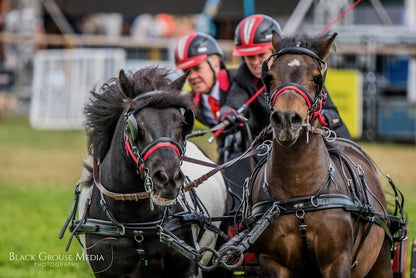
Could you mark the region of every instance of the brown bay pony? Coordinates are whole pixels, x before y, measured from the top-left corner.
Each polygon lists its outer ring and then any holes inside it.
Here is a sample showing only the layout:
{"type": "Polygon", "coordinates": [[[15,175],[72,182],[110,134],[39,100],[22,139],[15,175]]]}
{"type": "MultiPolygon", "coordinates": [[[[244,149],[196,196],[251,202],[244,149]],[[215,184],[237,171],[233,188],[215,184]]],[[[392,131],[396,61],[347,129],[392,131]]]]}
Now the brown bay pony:
{"type": "Polygon", "coordinates": [[[327,278],[340,277],[393,277],[391,262],[391,239],[390,226],[385,195],[375,167],[371,161],[358,146],[347,140],[336,140],[329,144],[327,136],[333,133],[320,127],[322,122],[321,105],[325,97],[323,87],[327,66],[327,57],[336,35],[311,38],[305,35],[296,35],[289,37],[280,37],[277,33],[273,33],[273,43],[274,53],[263,65],[262,77],[267,89],[267,95],[271,108],[270,116],[273,133],[272,147],[268,157],[263,160],[252,179],[246,214],[248,218],[256,219],[256,215],[261,215],[273,204],[278,204],[279,212],[275,220],[256,241],[253,247],[265,277],[323,277],[327,278]]]}

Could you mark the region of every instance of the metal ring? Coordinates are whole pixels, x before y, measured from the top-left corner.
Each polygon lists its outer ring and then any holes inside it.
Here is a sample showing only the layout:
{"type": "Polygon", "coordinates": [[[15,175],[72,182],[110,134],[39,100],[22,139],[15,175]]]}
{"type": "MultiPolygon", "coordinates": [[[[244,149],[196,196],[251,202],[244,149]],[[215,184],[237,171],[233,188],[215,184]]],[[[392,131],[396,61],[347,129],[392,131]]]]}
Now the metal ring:
{"type": "Polygon", "coordinates": [[[336,141],[337,137],[337,134],[332,130],[327,127],[322,127],[322,128],[327,134],[325,138],[327,142],[331,142],[329,143],[336,141]]]}
{"type": "Polygon", "coordinates": [[[218,265],[218,261],[219,255],[217,251],[209,247],[202,247],[202,248],[198,250],[198,252],[202,258],[203,253],[207,252],[211,252],[213,257],[211,260],[211,261],[215,262],[211,265],[202,265],[200,260],[199,262],[198,260],[198,265],[202,270],[206,271],[210,271],[214,270],[217,266],[218,265]]]}
{"type": "Polygon", "coordinates": [[[125,227],[123,224],[118,224],[120,225],[119,228],[121,228],[120,235],[124,236],[125,234],[125,230],[126,232],[125,227]]]}
{"type": "Polygon", "coordinates": [[[142,243],[144,239],[144,237],[142,233],[140,231],[138,234],[137,232],[134,236],[134,240],[139,243],[142,243]]]}
{"type": "Polygon", "coordinates": [[[256,147],[256,148],[259,152],[256,155],[261,157],[266,155],[271,152],[270,151],[272,147],[272,141],[268,140],[265,140],[263,143],[256,147]]]}
{"type": "Polygon", "coordinates": [[[229,246],[220,251],[219,260],[219,261],[221,265],[225,268],[229,270],[236,268],[242,264],[244,258],[244,254],[235,246],[229,246]],[[234,258],[238,251],[239,255],[238,260],[234,260],[231,264],[227,263],[228,260],[234,258]]]}
{"type": "Polygon", "coordinates": [[[150,194],[151,193],[152,193],[154,188],[153,187],[153,182],[151,177],[147,174],[146,174],[144,178],[144,185],[146,192],[150,194]]]}
{"type": "Polygon", "coordinates": [[[297,209],[299,210],[296,210],[295,214],[297,218],[304,218],[305,215],[305,211],[301,209],[297,209]]]}
{"type": "Polygon", "coordinates": [[[312,196],[310,200],[313,207],[318,207],[319,205],[317,199],[317,197],[316,196],[312,196]]]}

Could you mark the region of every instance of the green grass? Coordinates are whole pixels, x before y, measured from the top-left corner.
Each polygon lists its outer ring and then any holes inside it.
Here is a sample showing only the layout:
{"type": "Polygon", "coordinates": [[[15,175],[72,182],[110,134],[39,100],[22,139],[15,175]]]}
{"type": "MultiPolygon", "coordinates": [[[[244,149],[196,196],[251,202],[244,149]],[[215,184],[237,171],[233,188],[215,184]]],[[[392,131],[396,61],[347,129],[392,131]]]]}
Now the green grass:
{"type": "Polygon", "coordinates": [[[61,240],[58,239],[58,234],[71,206],[71,198],[72,190],[66,188],[28,187],[10,187],[1,183],[0,192],[3,200],[1,206],[4,220],[0,222],[1,237],[0,244],[0,269],[1,277],[91,277],[90,271],[85,261],[79,258],[82,253],[80,246],[75,239],[68,253],[64,251],[68,236],[61,240]]]}
{"type": "Polygon", "coordinates": [[[86,139],[83,131],[45,131],[35,130],[30,127],[26,118],[5,118],[0,123],[0,210],[2,214],[0,225],[0,277],[8,277],[93,277],[86,262],[78,258],[82,251],[78,243],[75,239],[68,253],[64,251],[68,238],[68,233],[62,241],[58,239],[59,232],[69,212],[73,197],[73,188],[81,168],[81,161],[86,152],[86,139]]]}
{"type": "MultiPolygon", "coordinates": [[[[77,255],[81,254],[80,244],[74,240],[68,253],[64,251],[68,238],[68,232],[63,240],[59,240],[58,235],[71,207],[73,198],[73,190],[81,169],[81,162],[86,153],[86,139],[83,131],[56,131],[34,130],[29,126],[27,118],[5,117],[0,122],[0,210],[2,214],[0,224],[0,277],[93,277],[85,261],[77,259],[77,255]],[[29,260],[15,260],[16,257],[26,256],[29,260]]],[[[404,194],[406,199],[405,208],[408,214],[410,238],[416,237],[416,215],[412,212],[416,211],[416,167],[414,161],[416,154],[416,149],[415,145],[369,143],[359,143],[393,179],[404,194]]],[[[204,145],[205,150],[212,155],[215,145],[204,145]]],[[[204,138],[197,138],[198,143],[206,142],[204,138]]]]}

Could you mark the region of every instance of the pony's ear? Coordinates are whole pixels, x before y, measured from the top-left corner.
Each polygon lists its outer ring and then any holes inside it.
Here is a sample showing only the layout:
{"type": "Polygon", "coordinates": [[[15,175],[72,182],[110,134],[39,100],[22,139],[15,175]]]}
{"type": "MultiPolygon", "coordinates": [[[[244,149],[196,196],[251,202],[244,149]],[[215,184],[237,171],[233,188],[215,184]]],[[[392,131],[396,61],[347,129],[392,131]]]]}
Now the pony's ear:
{"type": "Polygon", "coordinates": [[[323,42],[319,47],[318,52],[318,56],[325,61],[330,51],[332,45],[334,41],[337,34],[335,31],[333,34],[323,41],[323,42]]]}
{"type": "Polygon", "coordinates": [[[179,77],[170,83],[170,87],[173,89],[176,89],[177,91],[181,91],[186,81],[189,74],[189,71],[186,71],[183,75],[179,77]]]}
{"type": "Polygon", "coordinates": [[[134,91],[134,82],[127,77],[124,71],[125,70],[120,70],[118,80],[119,78],[119,81],[120,87],[124,94],[127,96],[131,97],[131,95],[134,91]]]}
{"type": "Polygon", "coordinates": [[[274,30],[272,30],[272,44],[274,53],[276,53],[278,49],[278,45],[281,39],[281,37],[279,33],[274,30]]]}

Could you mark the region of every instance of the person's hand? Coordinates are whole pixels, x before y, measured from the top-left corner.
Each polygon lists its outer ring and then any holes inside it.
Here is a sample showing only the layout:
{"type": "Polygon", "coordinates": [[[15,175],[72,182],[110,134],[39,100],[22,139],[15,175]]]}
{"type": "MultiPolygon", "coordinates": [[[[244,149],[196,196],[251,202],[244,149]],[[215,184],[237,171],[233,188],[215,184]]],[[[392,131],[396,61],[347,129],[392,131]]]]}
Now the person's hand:
{"type": "Polygon", "coordinates": [[[240,116],[236,110],[232,109],[228,110],[227,110],[221,118],[221,121],[223,121],[227,120],[231,126],[235,126],[236,124],[241,122],[241,120],[240,116]]]}
{"type": "Polygon", "coordinates": [[[219,124],[216,126],[221,126],[208,140],[210,143],[221,135],[223,132],[227,134],[236,132],[239,128],[244,127],[246,122],[248,121],[244,116],[233,109],[228,109],[220,118],[219,124]]]}
{"type": "Polygon", "coordinates": [[[338,113],[336,111],[332,110],[323,109],[322,112],[321,112],[325,119],[328,125],[328,129],[329,128],[333,130],[341,126],[341,120],[338,113]]]}

